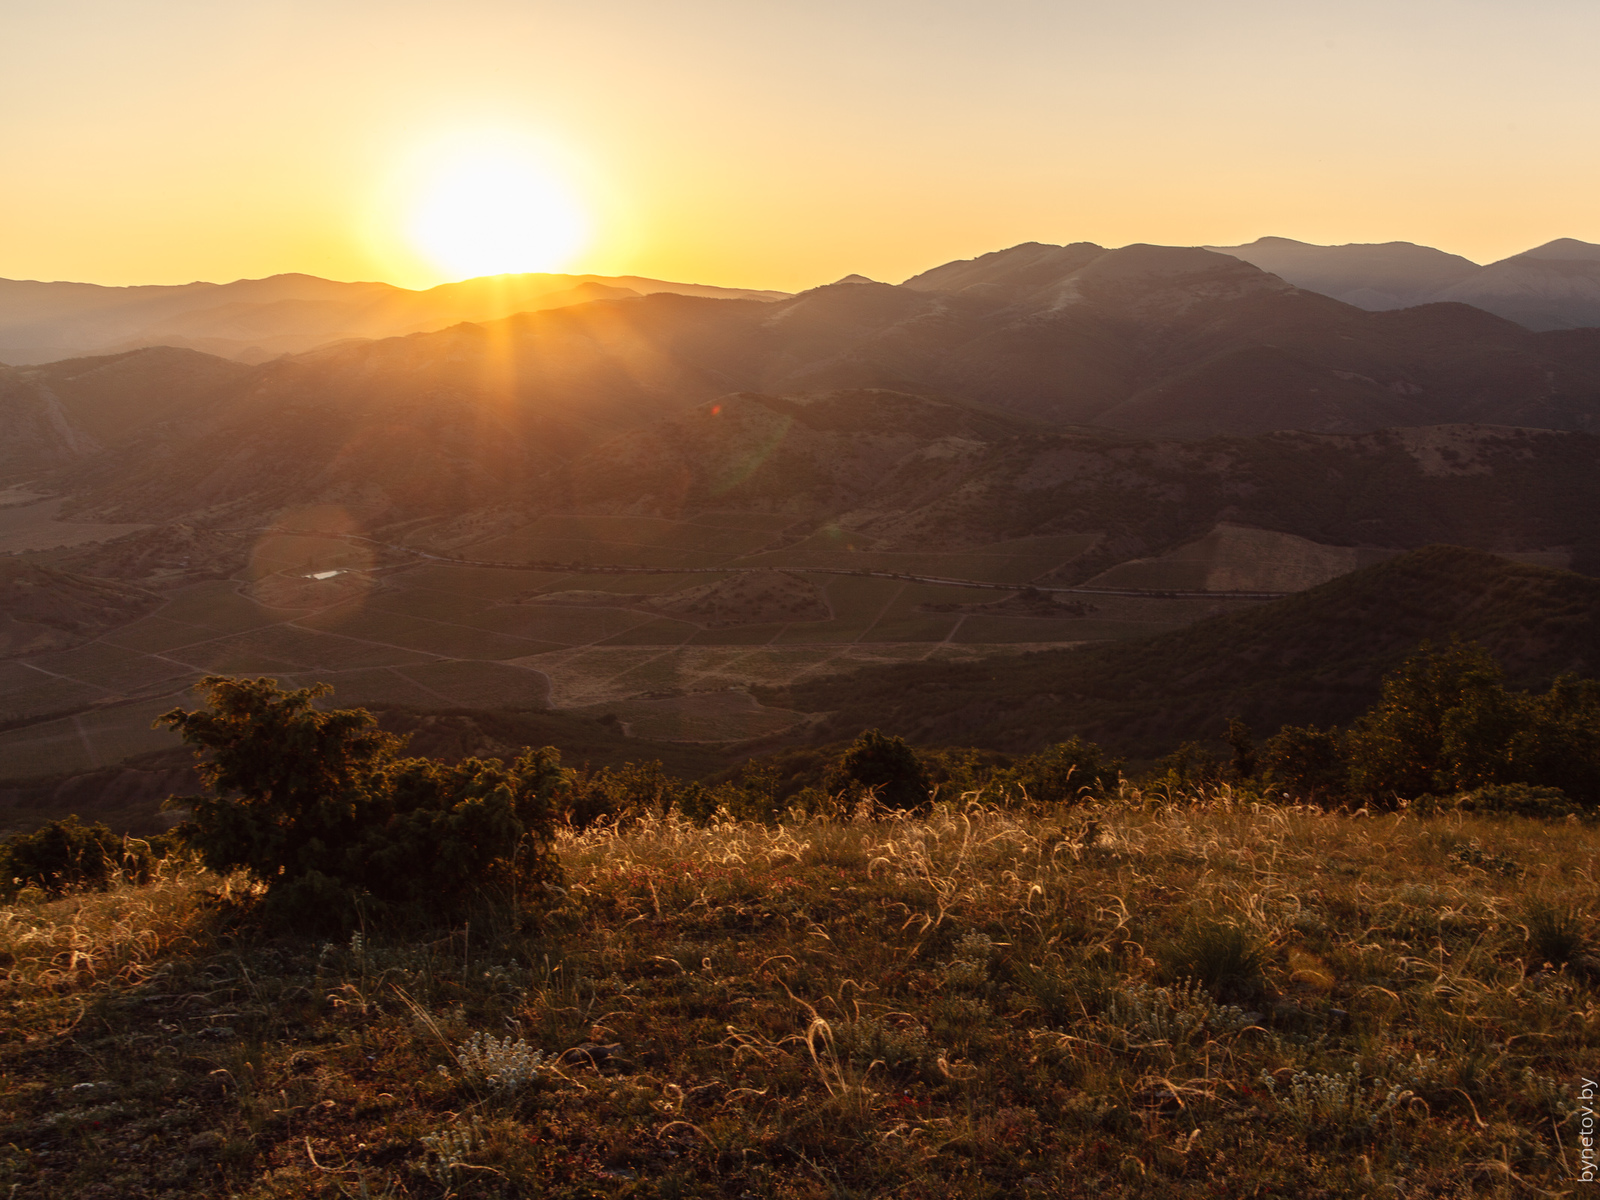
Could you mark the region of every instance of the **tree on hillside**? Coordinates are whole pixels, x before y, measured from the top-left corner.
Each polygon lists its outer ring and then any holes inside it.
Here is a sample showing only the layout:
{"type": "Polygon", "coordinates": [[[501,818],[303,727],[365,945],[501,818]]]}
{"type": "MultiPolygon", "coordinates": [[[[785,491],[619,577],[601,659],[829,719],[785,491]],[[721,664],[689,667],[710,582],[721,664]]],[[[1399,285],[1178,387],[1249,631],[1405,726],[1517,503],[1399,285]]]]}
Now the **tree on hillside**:
{"type": "Polygon", "coordinates": [[[1440,650],[1425,642],[1382,682],[1379,702],[1355,721],[1348,734],[1351,790],[1359,795],[1412,797],[1440,788],[1439,776],[1446,771],[1445,715],[1463,705],[1486,710],[1494,705],[1492,693],[1502,690],[1500,666],[1479,645],[1453,642],[1440,650]]]}
{"type": "Polygon", "coordinates": [[[1019,760],[1009,775],[1010,780],[1022,788],[1029,799],[1036,803],[1053,805],[1080,802],[1086,795],[1097,796],[1116,793],[1123,765],[1121,760],[1109,757],[1097,744],[1074,737],[1019,760]]]}
{"type": "Polygon", "coordinates": [[[1264,743],[1257,756],[1258,778],[1267,792],[1285,795],[1293,800],[1324,804],[1343,796],[1347,788],[1349,771],[1345,756],[1345,738],[1337,728],[1324,729],[1313,726],[1284,726],[1264,743]]]}
{"type": "Polygon", "coordinates": [[[1585,808],[1600,805],[1600,683],[1563,675],[1544,696],[1506,690],[1500,665],[1478,645],[1455,642],[1439,650],[1426,643],[1383,682],[1380,701],[1354,722],[1347,739],[1350,791],[1357,796],[1410,798],[1433,792],[1463,792],[1491,786],[1522,784],[1560,789],[1585,808]]]}
{"type": "Polygon", "coordinates": [[[210,707],[194,711],[175,709],[158,719],[195,748],[208,795],[172,798],[168,805],[187,807],[191,816],[177,831],[219,874],[242,869],[265,886],[268,917],[286,923],[319,926],[371,919],[424,923],[459,916],[479,897],[525,900],[558,870],[550,853],[555,812],[571,781],[554,749],[532,751],[512,764],[474,759],[452,765],[400,755],[403,741],[381,731],[365,709],[318,710],[313,701],[332,690],[326,685],[285,692],[272,680],[212,676],[202,680],[210,707]]]}
{"type": "Polygon", "coordinates": [[[864,732],[847,748],[829,774],[825,786],[830,793],[849,792],[871,792],[880,804],[893,809],[911,810],[928,804],[933,783],[916,754],[902,738],[885,735],[875,728],[864,732]]]}

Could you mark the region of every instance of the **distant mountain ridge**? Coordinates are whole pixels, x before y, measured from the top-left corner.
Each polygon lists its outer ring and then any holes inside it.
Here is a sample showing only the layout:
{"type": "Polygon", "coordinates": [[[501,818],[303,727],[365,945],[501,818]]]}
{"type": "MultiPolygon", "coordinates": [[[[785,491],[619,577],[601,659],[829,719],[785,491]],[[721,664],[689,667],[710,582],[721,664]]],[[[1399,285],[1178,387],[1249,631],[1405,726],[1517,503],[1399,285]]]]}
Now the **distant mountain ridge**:
{"type": "Polygon", "coordinates": [[[657,294],[596,300],[401,337],[346,343],[250,366],[180,349],[158,348],[10,369],[0,377],[0,426],[23,431],[0,466],[1,483],[51,475],[50,488],[70,494],[79,511],[121,521],[234,519],[290,504],[341,503],[378,520],[452,517],[494,503],[529,503],[605,443],[738,392],[792,397],[848,391],[901,394],[965,406],[1021,430],[1051,433],[1091,426],[1133,438],[1249,437],[1287,429],[1348,436],[1386,428],[1465,424],[1600,431],[1600,329],[1537,333],[1462,303],[1372,313],[1294,286],[1235,257],[1196,248],[1044,246],[1035,242],[933,269],[898,286],[851,279],[776,301],[657,294]]]}
{"type": "Polygon", "coordinates": [[[341,340],[379,338],[438,329],[464,321],[494,320],[520,312],[661,292],[707,297],[772,300],[788,293],[676,283],[635,276],[528,274],[482,277],[415,291],[375,282],[341,282],[293,273],[223,284],[203,283],[117,287],[78,283],[0,280],[0,364],[25,365],[161,345],[197,350],[252,363],[341,340]]]}
{"type": "Polygon", "coordinates": [[[1264,237],[1243,246],[1208,246],[1278,275],[1290,283],[1375,312],[1440,302],[1463,302],[1539,331],[1600,326],[1600,246],[1565,237],[1485,266],[1434,249],[1406,242],[1321,246],[1279,237],[1264,237]]]}
{"type": "MultiPolygon", "coordinates": [[[[254,280],[126,287],[0,279],[0,364],[28,365],[160,345],[191,349],[252,363],[344,341],[390,337],[594,301],[661,293],[725,299],[781,300],[789,293],[672,282],[636,276],[533,274],[482,277],[417,292],[378,282],[340,282],[292,273],[254,280]]],[[[1440,302],[1464,302],[1538,331],[1600,326],[1600,246],[1565,237],[1486,266],[1430,248],[1405,242],[1320,246],[1280,237],[1264,237],[1245,245],[1195,248],[1235,257],[1298,287],[1374,312],[1440,302]]],[[[946,264],[907,279],[902,287],[1051,310],[1074,302],[1073,285],[1059,295],[1050,291],[1110,251],[1089,242],[1058,246],[1031,243],[971,260],[946,264]]],[[[1169,249],[1134,245],[1117,265],[1125,269],[1140,250],[1169,249]]],[[[864,275],[846,275],[838,284],[872,285],[864,275]]],[[[1080,284],[1103,283],[1092,269],[1080,284]]]]}

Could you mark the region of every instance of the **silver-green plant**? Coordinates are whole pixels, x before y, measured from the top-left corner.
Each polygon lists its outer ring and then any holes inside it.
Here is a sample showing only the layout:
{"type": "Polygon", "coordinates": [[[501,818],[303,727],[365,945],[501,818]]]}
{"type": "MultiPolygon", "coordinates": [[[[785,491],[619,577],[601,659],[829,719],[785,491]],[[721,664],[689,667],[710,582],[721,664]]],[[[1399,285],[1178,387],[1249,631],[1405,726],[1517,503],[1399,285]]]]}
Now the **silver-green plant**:
{"type": "Polygon", "coordinates": [[[1252,1017],[1237,1006],[1218,1004],[1207,989],[1192,980],[1183,980],[1170,987],[1154,987],[1144,981],[1133,987],[1119,990],[1112,998],[1105,1014],[1107,1024],[1144,1043],[1184,1044],[1201,1034],[1236,1033],[1254,1024],[1252,1017]]]}
{"type": "Polygon", "coordinates": [[[1359,1136],[1371,1133],[1380,1121],[1414,1093],[1380,1079],[1374,1079],[1370,1089],[1362,1085],[1358,1058],[1346,1075],[1298,1072],[1291,1077],[1287,1092],[1280,1094],[1276,1080],[1270,1072],[1263,1071],[1259,1077],[1280,1108],[1304,1133],[1329,1132],[1359,1136]]]}
{"type": "MultiPolygon", "coordinates": [[[[519,1038],[514,1041],[508,1036],[500,1040],[480,1030],[454,1052],[465,1079],[493,1091],[502,1092],[517,1092],[538,1077],[547,1057],[543,1051],[533,1049],[525,1039],[519,1038]]],[[[441,1067],[441,1071],[447,1075],[449,1071],[441,1067]]]]}
{"type": "Polygon", "coordinates": [[[954,959],[943,967],[943,973],[946,984],[958,987],[979,987],[989,980],[989,963],[994,947],[992,939],[980,931],[972,930],[956,942],[954,959]]]}
{"type": "Polygon", "coordinates": [[[427,1171],[436,1183],[448,1190],[454,1185],[460,1172],[470,1165],[468,1160],[482,1147],[483,1133],[479,1120],[474,1116],[469,1123],[449,1126],[433,1134],[423,1136],[420,1141],[435,1157],[427,1171]]]}

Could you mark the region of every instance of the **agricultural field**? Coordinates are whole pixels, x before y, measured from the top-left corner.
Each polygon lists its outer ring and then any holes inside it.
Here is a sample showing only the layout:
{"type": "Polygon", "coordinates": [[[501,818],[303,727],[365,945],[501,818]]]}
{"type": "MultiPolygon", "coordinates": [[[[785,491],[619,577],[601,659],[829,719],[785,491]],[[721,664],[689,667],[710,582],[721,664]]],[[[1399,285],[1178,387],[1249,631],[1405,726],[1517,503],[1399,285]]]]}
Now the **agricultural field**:
{"type": "Polygon", "coordinates": [[[1349,572],[1394,557],[1399,551],[1372,548],[1327,546],[1294,535],[1221,523],[1205,536],[1159,557],[1133,560],[1115,566],[1092,580],[1092,586],[1157,590],[1267,591],[1284,592],[1304,590],[1349,572]]]}
{"type": "Polygon", "coordinates": [[[146,528],[139,524],[80,523],[61,520],[59,514],[63,500],[45,498],[12,489],[0,492],[0,554],[45,551],[102,541],[146,528]]]}
{"type": "Polygon", "coordinates": [[[1096,539],[1092,534],[1020,538],[996,543],[980,549],[950,552],[899,552],[874,549],[869,541],[835,526],[782,549],[754,554],[737,561],[738,565],[790,569],[821,568],[882,571],[999,583],[1025,584],[1061,567],[1091,547],[1096,539]]]}
{"type": "Polygon", "coordinates": [[[338,703],[439,708],[569,709],[613,712],[638,737],[730,743],[803,725],[809,714],[763,708],[746,690],[894,662],[1001,655],[1163,631],[1249,602],[1224,597],[1175,599],[1133,595],[1084,597],[1081,616],[1063,608],[1040,616],[974,611],[1019,594],[1007,588],[1047,574],[1082,549],[1080,538],[1023,538],[972,552],[910,555],[862,552],[826,545],[827,534],[772,551],[788,518],[742,515],[682,521],[610,517],[547,517],[520,531],[452,552],[464,560],[570,562],[571,570],[535,570],[386,557],[371,544],[330,534],[273,533],[262,536],[236,575],[175,588],[156,611],[72,649],[0,662],[0,779],[36,778],[109,765],[126,756],[175,745],[170,732],[149,728],[155,715],[191,700],[190,687],[206,673],[268,675],[295,686],[328,681],[338,703]],[[745,620],[715,599],[719,588],[755,569],[806,600],[793,621],[769,606],[745,620]],[[663,602],[672,615],[645,610],[646,601],[692,591],[715,608],[715,620],[663,602]],[[889,571],[973,580],[964,586],[844,572],[889,571]]]}

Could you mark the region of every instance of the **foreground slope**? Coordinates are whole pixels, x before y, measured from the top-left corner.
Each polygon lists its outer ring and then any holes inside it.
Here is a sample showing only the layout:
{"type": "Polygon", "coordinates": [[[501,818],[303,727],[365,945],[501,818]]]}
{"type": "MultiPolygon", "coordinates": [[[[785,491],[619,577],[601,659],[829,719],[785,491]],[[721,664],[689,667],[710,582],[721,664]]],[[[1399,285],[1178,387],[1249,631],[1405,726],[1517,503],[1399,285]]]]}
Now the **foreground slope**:
{"type": "Polygon", "coordinates": [[[1162,754],[1183,739],[1214,736],[1233,715],[1266,732],[1285,724],[1346,722],[1376,700],[1380,680],[1424,639],[1442,642],[1456,636],[1483,644],[1519,686],[1545,686],[1557,673],[1600,674],[1600,581],[1565,572],[1516,564],[1481,552],[1436,545],[1242,613],[1216,617],[1152,638],[974,664],[914,664],[794,685],[778,693],[784,704],[834,713],[816,735],[821,739],[848,736],[871,725],[928,744],[961,743],[1011,750],[1030,750],[1076,734],[1133,754],[1162,754]]]}
{"type": "Polygon", "coordinates": [[[566,885],[522,925],[500,912],[421,936],[255,937],[219,912],[211,878],[167,877],[154,887],[19,904],[0,925],[9,1029],[0,1046],[0,1177],[19,1197],[478,1198],[900,1196],[912,1200],[1294,1196],[1569,1194],[1582,1113],[1576,1085],[1596,1061],[1593,828],[1470,816],[1352,818],[1300,809],[1248,817],[1214,803],[1193,808],[1082,807],[1042,818],[942,806],[924,820],[689,824],[672,819],[566,835],[558,847],[566,885]]]}

